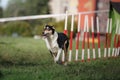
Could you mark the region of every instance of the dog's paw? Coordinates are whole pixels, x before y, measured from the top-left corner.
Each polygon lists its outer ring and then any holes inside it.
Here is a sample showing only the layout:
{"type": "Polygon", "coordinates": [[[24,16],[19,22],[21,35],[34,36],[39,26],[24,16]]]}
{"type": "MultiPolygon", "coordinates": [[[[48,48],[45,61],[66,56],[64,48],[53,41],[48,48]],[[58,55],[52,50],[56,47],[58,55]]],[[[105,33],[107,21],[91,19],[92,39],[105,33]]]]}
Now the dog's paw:
{"type": "Polygon", "coordinates": [[[56,61],[57,64],[62,64],[62,61],[56,61]]]}

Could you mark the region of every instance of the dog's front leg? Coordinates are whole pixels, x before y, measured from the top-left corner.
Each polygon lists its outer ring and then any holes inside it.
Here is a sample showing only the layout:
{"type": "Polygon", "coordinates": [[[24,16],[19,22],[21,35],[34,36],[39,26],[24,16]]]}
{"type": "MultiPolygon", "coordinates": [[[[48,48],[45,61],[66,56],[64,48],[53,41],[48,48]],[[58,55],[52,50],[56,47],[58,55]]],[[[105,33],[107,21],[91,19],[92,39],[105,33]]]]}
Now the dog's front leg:
{"type": "Polygon", "coordinates": [[[55,63],[58,61],[62,50],[61,47],[58,51],[58,52],[55,58],[54,59],[55,63]]]}

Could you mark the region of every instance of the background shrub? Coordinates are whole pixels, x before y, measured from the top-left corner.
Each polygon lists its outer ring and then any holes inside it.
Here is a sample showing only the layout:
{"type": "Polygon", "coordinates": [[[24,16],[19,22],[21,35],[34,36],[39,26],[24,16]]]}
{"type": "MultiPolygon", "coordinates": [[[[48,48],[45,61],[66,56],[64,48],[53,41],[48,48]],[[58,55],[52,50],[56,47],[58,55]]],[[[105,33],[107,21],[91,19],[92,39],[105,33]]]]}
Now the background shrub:
{"type": "Polygon", "coordinates": [[[19,35],[17,36],[32,36],[32,33],[30,24],[24,21],[19,21],[15,22],[9,22],[5,24],[4,29],[4,34],[8,36],[10,36],[14,34],[14,33],[17,34],[19,35]]]}

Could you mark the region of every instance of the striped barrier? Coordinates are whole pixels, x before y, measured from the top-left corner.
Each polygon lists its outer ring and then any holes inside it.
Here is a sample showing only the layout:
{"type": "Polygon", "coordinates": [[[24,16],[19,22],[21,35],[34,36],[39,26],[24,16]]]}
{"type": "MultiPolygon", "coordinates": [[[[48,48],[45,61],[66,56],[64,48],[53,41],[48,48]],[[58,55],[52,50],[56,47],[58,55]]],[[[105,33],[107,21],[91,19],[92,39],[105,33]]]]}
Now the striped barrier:
{"type": "MultiPolygon", "coordinates": [[[[112,33],[112,19],[108,19],[107,22],[106,26],[105,41],[103,42],[106,42],[102,45],[104,45],[104,50],[102,54],[101,51],[101,45],[100,34],[100,30],[99,17],[96,17],[94,21],[94,17],[92,16],[93,17],[88,17],[87,13],[84,18],[84,22],[83,35],[81,36],[81,31],[82,32],[80,21],[81,23],[81,13],[80,13],[77,15],[78,17],[77,31],[76,36],[76,40],[75,44],[76,42],[75,58],[74,60],[76,61],[80,61],[84,62],[86,59],[85,60],[85,55],[88,55],[86,56],[88,61],[92,60],[90,59],[96,60],[96,58],[100,58],[105,57],[103,58],[115,57],[119,55],[120,50],[120,46],[119,44],[118,46],[118,41],[120,45],[120,35],[119,21],[117,21],[116,26],[116,32],[114,36],[114,46],[113,48],[111,47],[112,43],[111,45],[112,37],[111,39],[112,33]],[[96,50],[95,46],[95,32],[94,27],[98,28],[97,29],[97,40],[98,42],[97,44],[97,48],[96,50]],[[82,46],[82,50],[81,52],[79,51],[80,37],[83,37],[82,38],[82,42],[81,40],[82,43],[81,48],[82,46]],[[92,52],[91,54],[90,43],[90,37],[92,40],[92,52]],[[89,27],[88,23],[91,23],[91,28],[89,27]],[[94,22],[96,19],[96,25],[95,27],[94,22]],[[90,22],[88,18],[91,18],[91,22],[90,22]],[[91,29],[91,33],[90,32],[89,28],[90,29],[91,29]],[[88,47],[85,47],[85,43],[86,45],[88,47]],[[84,51],[87,50],[87,52],[84,51]],[[95,51],[97,50],[98,50],[99,51],[95,51]],[[111,51],[112,49],[112,53],[111,51]],[[90,36],[91,35],[91,38],[90,36]]],[[[73,40],[73,33],[74,23],[74,19],[75,15],[73,13],[71,20],[71,26],[70,37],[70,41],[69,54],[68,61],[71,62],[72,60],[72,54],[73,46],[72,48],[73,40]]],[[[66,24],[67,26],[68,13],[66,13],[65,22],[65,28],[64,33],[67,34],[67,31],[68,33],[66,26],[67,28],[66,24]]]]}

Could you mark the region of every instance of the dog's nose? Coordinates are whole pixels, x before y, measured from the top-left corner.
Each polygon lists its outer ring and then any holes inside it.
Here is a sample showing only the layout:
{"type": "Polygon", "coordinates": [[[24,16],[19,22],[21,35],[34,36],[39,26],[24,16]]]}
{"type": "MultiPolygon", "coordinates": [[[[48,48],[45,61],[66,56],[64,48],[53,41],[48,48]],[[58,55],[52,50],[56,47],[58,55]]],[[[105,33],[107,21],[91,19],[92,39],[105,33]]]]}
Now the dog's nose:
{"type": "Polygon", "coordinates": [[[44,32],[41,33],[44,34],[44,32]]]}

